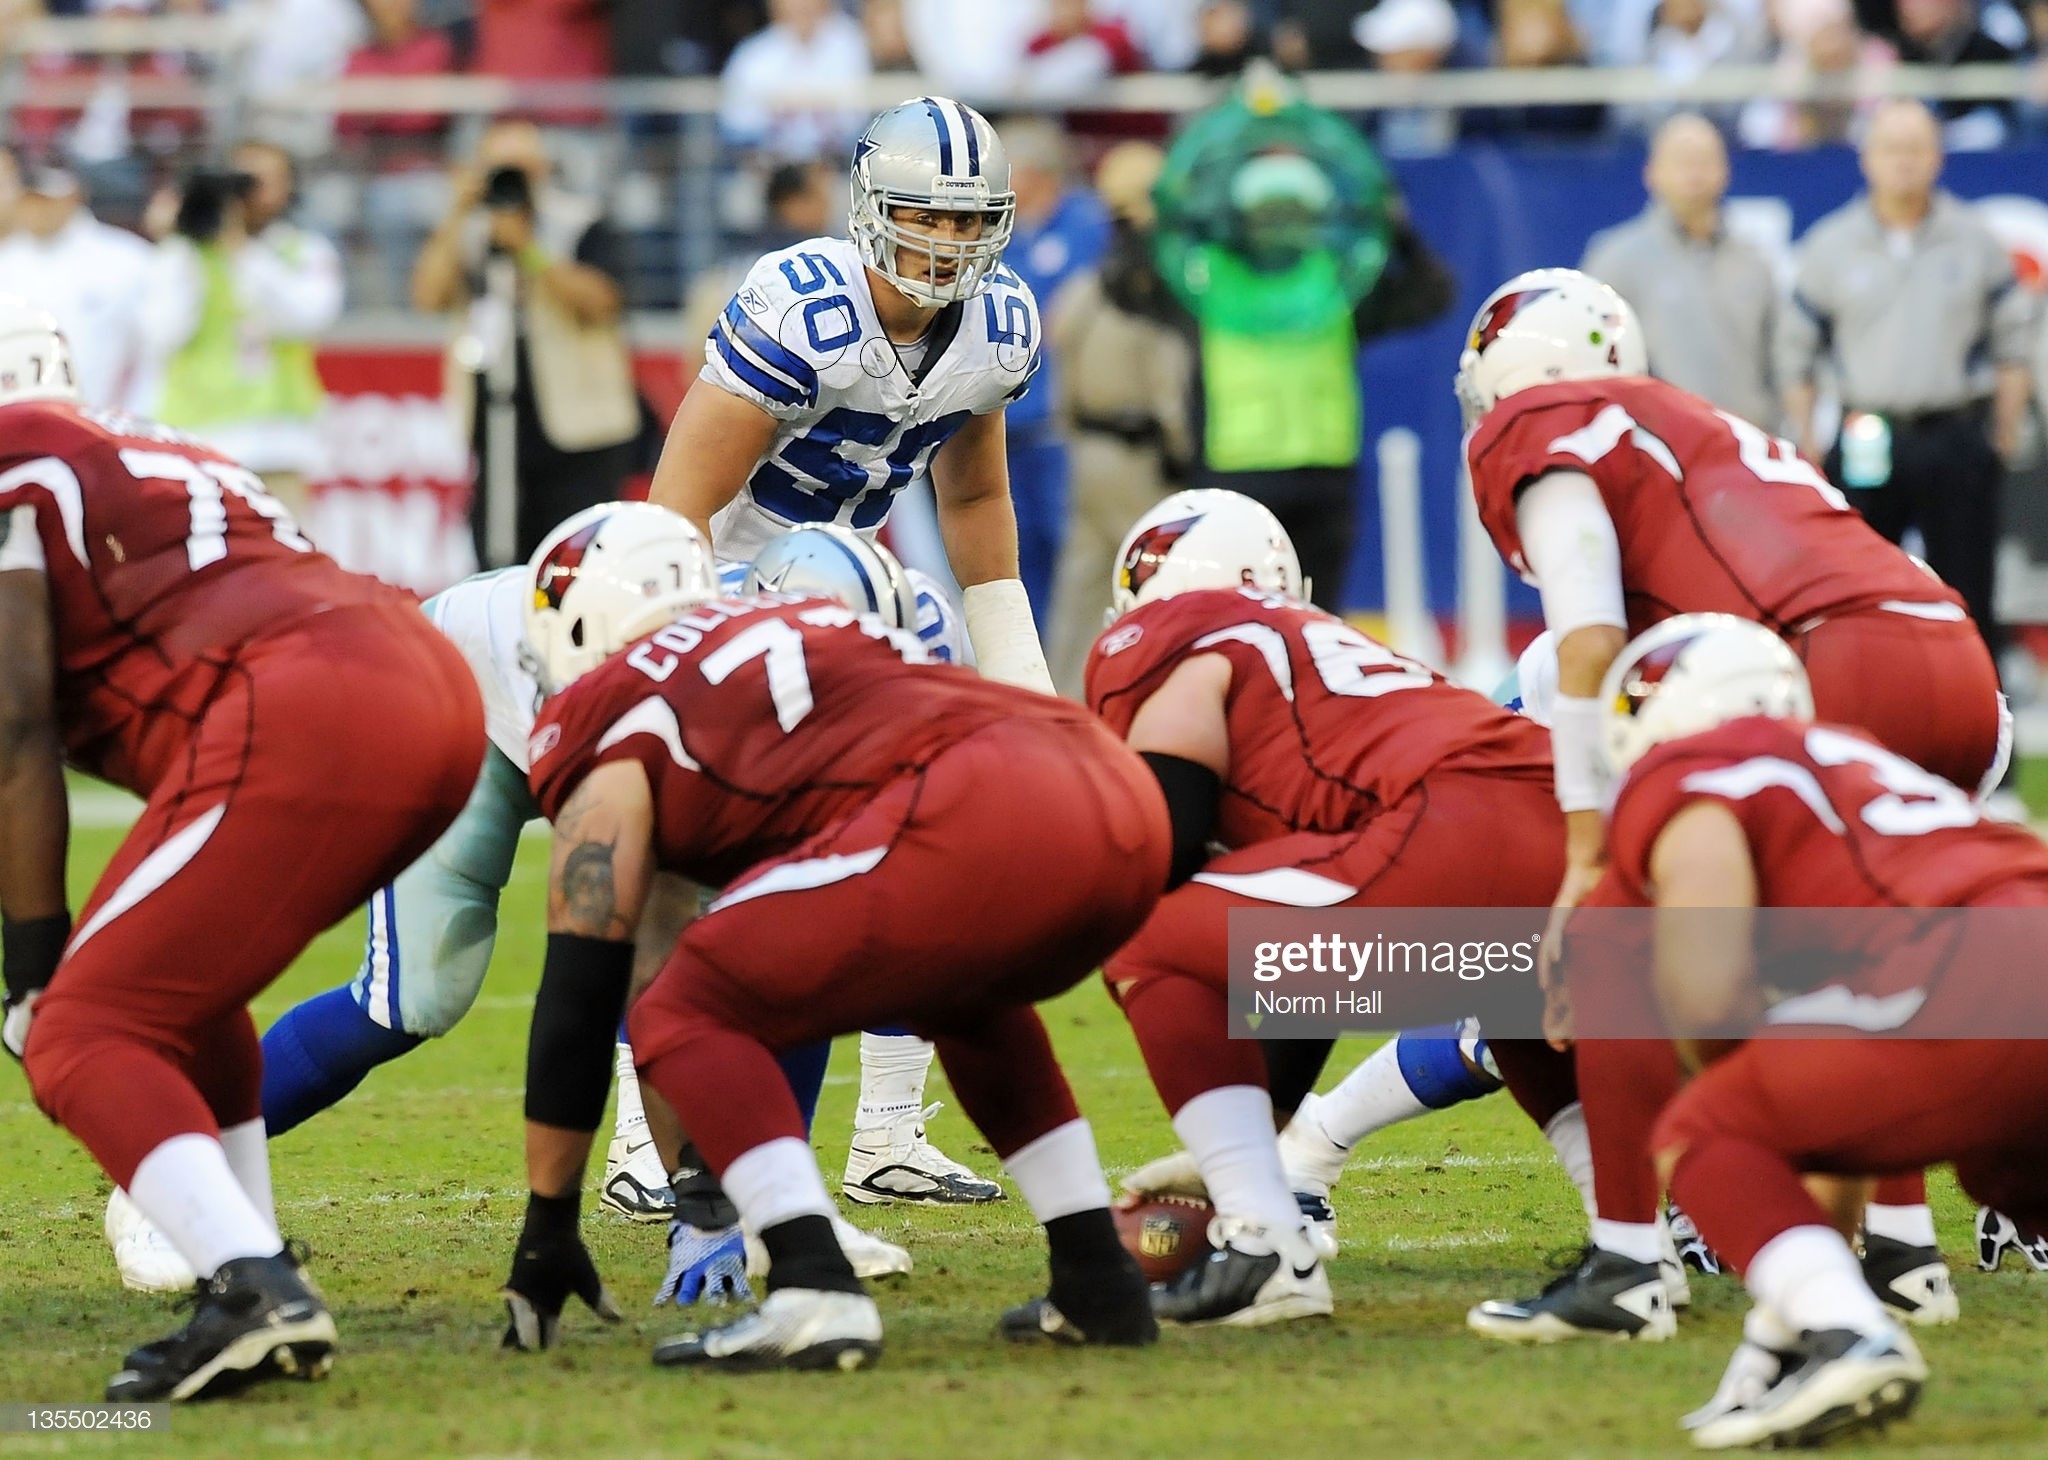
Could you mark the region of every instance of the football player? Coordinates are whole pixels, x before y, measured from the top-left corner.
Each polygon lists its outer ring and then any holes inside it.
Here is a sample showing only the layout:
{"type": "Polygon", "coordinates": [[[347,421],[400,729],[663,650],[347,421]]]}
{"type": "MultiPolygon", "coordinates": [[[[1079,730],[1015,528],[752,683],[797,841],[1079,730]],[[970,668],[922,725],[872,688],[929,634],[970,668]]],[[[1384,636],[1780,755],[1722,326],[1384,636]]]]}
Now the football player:
{"type": "Polygon", "coordinates": [[[769,1252],[766,1300],[745,1318],[660,1345],[657,1364],[854,1369],[880,1352],[881,1320],[833,1235],[831,1202],[772,1054],[894,1017],[933,1035],[962,1105],[988,1138],[1049,1236],[1051,1290],[1005,1317],[1010,1337],[1137,1345],[1157,1337],[1141,1273],[1118,1241],[1095,1148],[1031,1004],[1073,986],[1141,923],[1164,885],[1170,849],[1166,811],[1151,773],[1080,707],[926,662],[916,638],[834,600],[779,593],[713,603],[709,545],[687,521],[647,504],[616,504],[565,524],[536,551],[527,632],[547,694],[531,745],[533,790],[554,825],[548,950],[534,1011],[526,1096],[529,1207],[506,1288],[511,1346],[546,1347],[570,1295],[615,1313],[577,1230],[583,1165],[604,1101],[610,1038],[629,989],[632,932],[656,868],[725,889],[632,1007],[628,1026],[644,1080],[672,1104],[738,1212],[769,1252]],[[1033,868],[1031,896],[1014,896],[1017,866],[1033,868]]]}
{"type": "MultiPolygon", "coordinates": [[[[341,1100],[375,1068],[451,1031],[472,1006],[482,987],[494,944],[500,894],[508,883],[521,830],[540,815],[526,784],[526,758],[538,694],[522,648],[528,571],[522,566],[475,575],[426,602],[425,613],[460,648],[483,694],[490,745],[478,783],[462,813],[431,851],[370,900],[367,950],[354,980],[289,1009],[264,1036],[264,1115],[270,1136],[280,1135],[341,1100]]],[[[916,629],[933,657],[950,662],[965,652],[957,614],[939,585],[921,574],[908,574],[915,610],[899,604],[889,582],[906,577],[886,550],[828,526],[770,542],[762,566],[810,591],[853,597],[916,629]],[[819,538],[826,551],[806,553],[803,542],[819,538]]],[[[633,1220],[669,1221],[677,1215],[669,1176],[694,1164],[652,1138],[628,1046],[620,1044],[617,1057],[618,1099],[601,1200],[633,1220]]],[[[106,1226],[125,1285],[144,1292],[189,1288],[193,1274],[177,1251],[118,1188],[110,1199],[106,1226]]],[[[910,1254],[847,1223],[839,1235],[865,1277],[908,1272],[910,1254]]],[[[999,1188],[927,1146],[900,1156],[927,1189],[935,1178],[1000,1194],[999,1188]]],[[[807,1112],[816,1106],[827,1050],[793,1053],[788,1073],[807,1112]]],[[[691,911],[686,895],[680,907],[664,899],[660,925],[646,928],[648,975],[668,953],[680,921],[691,911]]],[[[663,1292],[688,1302],[702,1286],[674,1273],[663,1292]]],[[[749,570],[733,565],[722,570],[722,585],[736,594],[749,570]]],[[[877,1077],[863,1060],[863,1088],[877,1077]]]]}
{"type": "MultiPolygon", "coordinates": [[[[837,521],[872,539],[904,486],[928,477],[979,669],[990,679],[1053,692],[1018,564],[1018,539],[1005,450],[1004,407],[1026,389],[1040,361],[1040,312],[1031,291],[1001,260],[1016,216],[1007,152],[993,127],[974,109],[943,97],[919,97],[876,115],[857,142],[851,167],[850,238],[814,238],[759,259],[711,330],[700,371],[673,421],[649,499],[694,521],[724,560],[747,561],[771,536],[795,524],[837,521]]],[[[864,1035],[864,1077],[843,1191],[852,1200],[989,1200],[997,1193],[931,1147],[922,1134],[924,1081],[933,1056],[929,1043],[864,1035]]]]}
{"type": "MultiPolygon", "coordinates": [[[[1219,1254],[1155,1293],[1155,1313],[1169,1321],[1254,1325],[1331,1311],[1329,1281],[1276,1149],[1274,1100],[1259,1046],[1227,1037],[1225,924],[1231,909],[1264,906],[1545,906],[1562,868],[1562,832],[1542,729],[1400,656],[1307,602],[1296,554],[1283,528],[1265,507],[1233,492],[1177,492],[1142,517],[1125,540],[1112,592],[1118,616],[1092,649],[1086,672],[1088,702],[1152,767],[1166,793],[1175,836],[1171,892],[1103,972],[1132,1026],[1154,1082],[1216,1208],[1219,1254]]],[[[1519,1098],[1562,1058],[1533,1040],[1494,1049],[1519,1098]]],[[[1530,1109],[1542,1125],[1558,1112],[1530,1109]]]]}
{"type": "Polygon", "coordinates": [[[190,1321],[172,1335],[135,1348],[105,1388],[108,1401],[188,1400],[282,1375],[317,1379],[330,1365],[337,1331],[321,1295],[277,1231],[260,1103],[261,1053],[247,1006],[313,939],[432,844],[456,816],[475,781],[485,738],[480,697],[458,651],[420,616],[412,599],[319,555],[251,472],[180,435],[144,422],[79,408],[65,340],[47,314],[0,297],[0,835],[7,1049],[23,1060],[33,1095],[170,1239],[197,1278],[190,1321]],[[142,796],[144,809],[72,924],[65,904],[66,762],[142,796]]]}
{"type": "Polygon", "coordinates": [[[1684,1421],[1702,1448],[1809,1443],[1907,1413],[1928,1370],[1801,1176],[1912,1171],[1948,1161],[1965,1191],[2037,1228],[2048,1215],[2048,1069],[2032,1041],[1986,1038],[1993,1030],[2022,1032],[2040,1000],[2014,934],[2039,947],[2030,909],[2048,909],[2048,849],[2026,830],[1987,822],[1969,795],[1854,730],[1815,722],[1816,698],[1796,655],[1769,629],[1716,614],[1669,619],[1627,646],[1603,684],[1606,747],[1621,782],[1610,819],[1611,873],[1629,905],[1655,907],[1654,1000],[1698,1073],[1655,1124],[1657,1169],[1706,1238],[1743,1276],[1755,1303],[1720,1393],[1684,1421]],[[1743,909],[1872,909],[1871,919],[1770,934],[1743,909]],[[1950,917],[1919,937],[1879,919],[1887,909],[1998,908],[1972,924],[1950,917]],[[1797,967],[1779,957],[1761,978],[1765,950],[1805,949],[1797,967]]]}
{"type": "MultiPolygon", "coordinates": [[[[1597,882],[1605,857],[1596,689],[1629,636],[1679,612],[1722,611],[1758,622],[1787,640],[1805,663],[1822,715],[1864,729],[1892,750],[1966,788],[1990,789],[2009,755],[2010,724],[1989,653],[1957,594],[1868,526],[1831,484],[1789,444],[1647,373],[1643,335],[1630,307],[1608,286],[1569,269],[1520,274],[1493,292],[1475,315],[1455,384],[1469,427],[1465,453],[1481,519],[1503,558],[1541,590],[1546,628],[1556,636],[1560,677],[1552,718],[1558,795],[1569,826],[1569,865],[1545,949],[1546,982],[1563,914],[1597,882]]],[[[1668,1048],[1648,1041],[1598,1040],[1578,1052],[1577,1075],[1595,1147],[1635,1154],[1598,1168],[1599,1246],[1610,1258],[1645,1264],[1658,1258],[1658,1194],[1647,1155],[1648,1123],[1679,1082],[1668,1048]]],[[[1867,1221],[1882,1248],[1874,1276],[1932,1319],[1953,1315],[1920,1177],[1903,1174],[1881,1184],[1867,1221]]],[[[1551,1296],[1568,1307],[1581,1296],[1568,1287],[1551,1296]]]]}

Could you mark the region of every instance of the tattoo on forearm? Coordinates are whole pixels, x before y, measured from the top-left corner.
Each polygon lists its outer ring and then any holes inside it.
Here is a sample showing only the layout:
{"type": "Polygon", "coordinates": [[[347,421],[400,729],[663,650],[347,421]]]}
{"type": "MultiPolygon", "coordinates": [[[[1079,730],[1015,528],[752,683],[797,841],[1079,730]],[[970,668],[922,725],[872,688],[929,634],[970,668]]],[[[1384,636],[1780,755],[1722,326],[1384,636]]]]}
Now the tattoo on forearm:
{"type": "Polygon", "coordinates": [[[579,844],[567,853],[561,868],[560,889],[565,910],[577,929],[589,936],[609,936],[617,919],[612,843],[591,841],[579,844]]]}

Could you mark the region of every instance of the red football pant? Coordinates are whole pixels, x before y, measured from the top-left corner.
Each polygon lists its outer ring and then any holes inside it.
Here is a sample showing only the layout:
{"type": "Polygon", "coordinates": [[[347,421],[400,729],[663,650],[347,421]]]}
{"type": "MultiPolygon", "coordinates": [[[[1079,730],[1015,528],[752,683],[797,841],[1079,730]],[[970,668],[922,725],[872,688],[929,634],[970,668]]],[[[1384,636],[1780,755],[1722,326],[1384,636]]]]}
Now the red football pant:
{"type": "Polygon", "coordinates": [[[245,647],[227,671],[170,775],[160,782],[82,911],[57,975],[37,1006],[24,1062],[37,1102],[86,1146],[111,1178],[124,1187],[143,1157],[174,1135],[217,1132],[260,1117],[261,1055],[247,1003],[280,975],[307,944],[429,848],[459,812],[474,785],[485,744],[479,691],[461,655],[415,608],[398,603],[334,609],[245,647]]]}
{"type": "MultiPolygon", "coordinates": [[[[1593,1165],[1597,1214],[1603,1220],[1644,1225],[1658,1218],[1663,1190],[1652,1156],[1652,1133],[1658,1117],[1682,1088],[1683,1074],[1675,1046],[1667,1040],[1586,1039],[1574,1045],[1576,1074],[1593,1165]]],[[[1600,1008],[1604,1017],[1653,1027],[1660,1019],[1652,987],[1649,948],[1622,946],[1623,936],[1595,948],[1576,947],[1564,967],[1574,1003],[1600,1008]]],[[[1887,1205],[1918,1205],[1925,1202],[1924,1175],[1914,1170],[1881,1178],[1872,1199],[1887,1205]]],[[[1630,934],[1640,924],[1631,919],[1630,934]]],[[[1502,1047],[1494,1045],[1497,1063],[1502,1047]]]]}
{"type": "Polygon", "coordinates": [[[1950,1160],[1965,1191],[2023,1224],[2048,1222],[2048,1128],[2040,1114],[2048,1105],[2048,1063],[2038,1042],[1818,1039],[1751,1041],[1698,1076],[1656,1122],[1654,1144],[1662,1160],[1674,1160],[1671,1193],[1722,1258],[1743,1272],[1764,1244],[1791,1227],[1829,1223],[1800,1181],[1801,1174],[1917,1173],[1928,1165],[1950,1160]]]}
{"type": "Polygon", "coordinates": [[[1863,729],[1889,749],[1970,792],[1976,793],[1997,757],[2002,727],[1996,667],[1975,622],[1929,620],[1887,610],[1874,609],[1826,621],[1790,641],[1806,666],[1819,720],[1863,729]]]}
{"type": "Polygon", "coordinates": [[[749,873],[684,932],[672,957],[629,1013],[629,1032],[642,1076],[671,1103],[714,1172],[769,1139],[805,1136],[796,1104],[770,1052],[897,1022],[931,1038],[962,1107],[1002,1157],[1077,1117],[1073,1100],[1032,1004],[1075,986],[1142,923],[1165,882],[1171,843],[1165,804],[1151,772],[1099,724],[1012,722],[981,730],[885,788],[862,810],[749,873]]]}
{"type": "MultiPolygon", "coordinates": [[[[1305,871],[1358,890],[1337,907],[1540,907],[1548,904],[1563,876],[1564,827],[1549,784],[1446,772],[1429,777],[1407,796],[1352,830],[1331,834],[1303,832],[1214,858],[1199,875],[1237,876],[1305,871]]],[[[1154,1083],[1170,1115],[1205,1091],[1239,1085],[1266,1086],[1265,1063],[1255,1040],[1228,1037],[1227,917],[1232,909],[1288,904],[1285,880],[1277,877],[1270,897],[1193,880],[1163,898],[1138,935],[1110,959],[1103,972],[1133,1029],[1154,1083]]]]}

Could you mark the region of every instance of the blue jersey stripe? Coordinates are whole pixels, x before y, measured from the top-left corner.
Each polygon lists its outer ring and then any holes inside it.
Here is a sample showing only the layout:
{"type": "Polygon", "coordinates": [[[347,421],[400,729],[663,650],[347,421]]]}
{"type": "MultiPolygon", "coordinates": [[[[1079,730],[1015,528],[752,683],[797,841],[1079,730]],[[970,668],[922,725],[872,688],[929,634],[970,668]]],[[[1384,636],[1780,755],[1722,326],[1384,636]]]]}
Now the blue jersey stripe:
{"type": "Polygon", "coordinates": [[[749,481],[749,488],[756,503],[786,521],[794,523],[829,522],[836,520],[839,503],[816,493],[803,490],[794,475],[770,459],[757,466],[749,481]]]}
{"type": "Polygon", "coordinates": [[[784,405],[797,406],[805,404],[803,392],[793,385],[770,374],[760,368],[728,339],[722,324],[713,327],[710,337],[711,344],[730,370],[745,384],[765,397],[784,405]]]}
{"type": "Polygon", "coordinates": [[[729,339],[744,346],[754,354],[764,366],[788,378],[801,392],[806,403],[815,403],[818,392],[817,372],[808,361],[764,330],[740,308],[737,300],[732,300],[721,317],[729,339]]]}
{"type": "Polygon", "coordinates": [[[955,102],[954,107],[959,116],[966,141],[968,176],[980,177],[980,157],[978,140],[972,120],[966,109],[961,103],[955,102]]]}
{"type": "Polygon", "coordinates": [[[929,97],[921,99],[936,129],[940,153],[940,173],[952,176],[954,169],[953,147],[947,123],[936,101],[929,97]]]}

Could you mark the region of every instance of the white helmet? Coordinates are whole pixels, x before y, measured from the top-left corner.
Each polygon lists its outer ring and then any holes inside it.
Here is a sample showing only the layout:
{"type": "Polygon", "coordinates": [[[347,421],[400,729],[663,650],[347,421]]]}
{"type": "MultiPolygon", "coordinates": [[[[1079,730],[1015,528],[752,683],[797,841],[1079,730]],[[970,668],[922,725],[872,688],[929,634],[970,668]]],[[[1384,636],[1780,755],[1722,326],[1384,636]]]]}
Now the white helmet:
{"type": "Polygon", "coordinates": [[[1454,384],[1468,428],[1504,397],[1534,386],[1562,381],[1647,374],[1648,362],[1640,324],[1628,303],[1611,287],[1576,270],[1552,268],[1522,272],[1493,291],[1475,314],[1454,384]]]}
{"type": "Polygon", "coordinates": [[[545,696],[558,692],[637,638],[668,622],[684,608],[718,598],[719,587],[711,548],[695,526],[677,514],[645,502],[610,502],[591,507],[566,519],[543,540],[529,563],[531,590],[525,610],[525,662],[545,696]]]}
{"type": "Polygon", "coordinates": [[[850,233],[862,260],[908,297],[933,307],[978,295],[997,266],[1012,232],[1016,207],[1006,149],[989,122],[971,107],[947,98],[926,96],[913,99],[876,115],[856,143],[851,173],[850,233]],[[900,224],[890,216],[891,207],[983,214],[983,228],[977,239],[954,241],[934,238],[900,224]],[[900,250],[923,255],[928,269],[923,278],[906,277],[899,269],[900,250]],[[938,282],[941,269],[952,269],[952,279],[938,282]]]}
{"type": "Polygon", "coordinates": [[[811,594],[835,599],[857,612],[877,614],[890,628],[918,629],[918,595],[901,564],[887,548],[838,523],[800,526],[771,540],[753,560],[740,587],[743,594],[766,592],[811,594]]]}
{"type": "Polygon", "coordinates": [[[39,399],[74,401],[79,397],[67,343],[54,316],[16,296],[0,294],[0,404],[39,399]]]}
{"type": "Polygon", "coordinates": [[[1813,718],[1814,708],[1808,676],[1796,655],[1777,634],[1752,621],[1721,613],[1694,613],[1669,618],[1633,640],[1608,669],[1599,694],[1604,709],[1603,748],[1611,769],[1618,776],[1659,743],[1707,730],[1732,719],[1753,715],[1804,720],[1813,718]]]}
{"type": "Polygon", "coordinates": [[[1142,516],[1126,536],[1118,555],[1112,587],[1112,620],[1145,603],[1194,590],[1254,586],[1306,599],[1311,587],[1303,578],[1297,553],[1287,533],[1269,509],[1249,497],[1228,490],[1200,489],[1175,492],[1142,516]]]}

